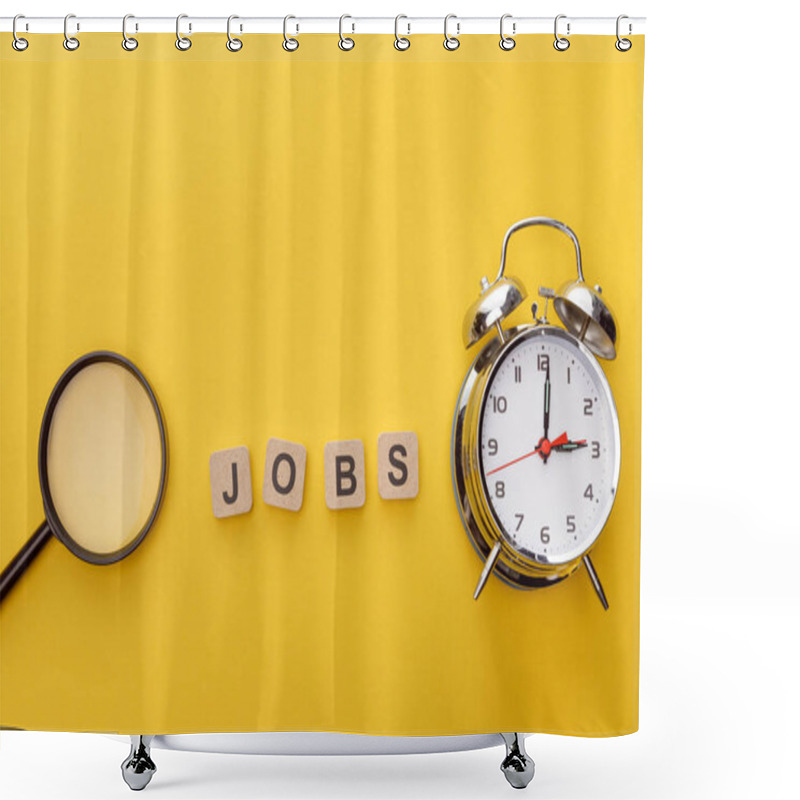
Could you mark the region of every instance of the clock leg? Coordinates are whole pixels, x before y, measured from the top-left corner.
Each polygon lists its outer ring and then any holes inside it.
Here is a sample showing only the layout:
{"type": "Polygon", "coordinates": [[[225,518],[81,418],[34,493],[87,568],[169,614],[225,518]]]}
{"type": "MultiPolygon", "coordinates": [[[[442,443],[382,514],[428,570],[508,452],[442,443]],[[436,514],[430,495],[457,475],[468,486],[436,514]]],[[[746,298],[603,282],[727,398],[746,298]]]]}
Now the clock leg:
{"type": "Polygon", "coordinates": [[[535,767],[533,760],[526,754],[524,743],[524,734],[516,733],[501,733],[506,747],[506,756],[501,765],[501,770],[504,774],[508,782],[513,788],[522,789],[526,787],[534,777],[535,767]]]}
{"type": "Polygon", "coordinates": [[[586,568],[593,586],[604,609],[607,611],[609,607],[605,594],[590,557],[587,555],[583,557],[583,562],[586,568]]]}
{"type": "Polygon", "coordinates": [[[474,600],[478,599],[486,584],[490,576],[501,551],[501,542],[497,541],[486,560],[484,567],[473,595],[474,600]]]}
{"type": "Polygon", "coordinates": [[[149,783],[157,768],[150,755],[150,745],[154,736],[131,735],[131,748],[129,756],[121,765],[123,779],[132,790],[139,791],[145,788],[149,783]]]}

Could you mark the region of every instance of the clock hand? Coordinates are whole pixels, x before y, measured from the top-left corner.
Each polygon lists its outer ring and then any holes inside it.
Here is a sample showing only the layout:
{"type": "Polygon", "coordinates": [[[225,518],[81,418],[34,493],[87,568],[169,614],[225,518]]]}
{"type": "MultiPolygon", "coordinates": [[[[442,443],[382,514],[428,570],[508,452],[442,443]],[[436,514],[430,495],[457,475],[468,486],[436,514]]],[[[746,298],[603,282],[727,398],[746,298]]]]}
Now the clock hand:
{"type": "Polygon", "coordinates": [[[551,449],[560,447],[569,442],[569,440],[566,432],[564,432],[552,441],[548,443],[549,447],[548,449],[551,449]]]}
{"type": "Polygon", "coordinates": [[[539,453],[544,463],[547,463],[549,456],[553,449],[557,449],[569,441],[566,432],[565,432],[551,442],[544,438],[540,441],[539,446],[540,449],[539,453]]]}
{"type": "Polygon", "coordinates": [[[551,444],[551,449],[560,451],[561,452],[570,452],[588,446],[586,440],[581,440],[577,441],[568,441],[558,444],[551,444]]]}
{"type": "Polygon", "coordinates": [[[508,467],[537,454],[540,450],[541,442],[535,449],[517,458],[491,470],[485,474],[487,477],[508,467]]]}
{"type": "Polygon", "coordinates": [[[549,361],[548,361],[546,373],[546,378],[544,386],[544,427],[543,440],[547,440],[549,431],[550,398],[551,383],[550,380],[550,372],[549,361]]]}
{"type": "Polygon", "coordinates": [[[539,453],[544,459],[550,452],[552,448],[560,447],[568,443],[568,438],[565,431],[551,443],[544,437],[533,450],[486,473],[487,477],[508,467],[539,453]]]}

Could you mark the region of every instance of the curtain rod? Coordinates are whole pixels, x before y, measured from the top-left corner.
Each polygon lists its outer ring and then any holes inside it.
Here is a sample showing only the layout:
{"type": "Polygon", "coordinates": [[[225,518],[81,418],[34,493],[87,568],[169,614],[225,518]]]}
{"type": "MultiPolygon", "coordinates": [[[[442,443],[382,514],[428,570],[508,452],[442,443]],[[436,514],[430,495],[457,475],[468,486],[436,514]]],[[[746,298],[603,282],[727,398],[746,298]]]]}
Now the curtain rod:
{"type": "MultiPolygon", "coordinates": [[[[559,35],[615,35],[617,22],[617,17],[574,17],[559,15],[559,35]]],[[[452,35],[499,33],[500,17],[465,17],[451,16],[448,29],[452,35]]],[[[543,33],[553,34],[555,17],[524,17],[506,16],[504,29],[508,35],[543,33]]],[[[394,34],[396,21],[394,17],[356,17],[346,16],[343,25],[344,33],[377,33],[394,34]]],[[[287,28],[291,34],[312,33],[335,33],[339,31],[340,17],[310,17],[300,16],[291,18],[287,28]]],[[[122,32],[122,17],[86,17],[76,16],[69,19],[70,33],[122,32]]],[[[233,20],[232,30],[238,33],[282,33],[284,29],[284,17],[242,17],[233,20]]],[[[401,16],[399,20],[399,33],[406,36],[417,34],[444,34],[444,17],[421,17],[401,16]]],[[[132,17],[128,18],[127,30],[131,36],[134,32],[143,33],[176,32],[176,17],[132,17]]],[[[64,17],[21,17],[17,21],[17,33],[64,33],[64,17]]],[[[188,15],[181,20],[181,29],[184,34],[213,32],[226,33],[229,17],[200,17],[188,15]]],[[[644,33],[646,19],[642,17],[627,17],[622,20],[620,32],[624,36],[644,33]]],[[[0,31],[12,32],[13,17],[1,17],[0,31]]]]}

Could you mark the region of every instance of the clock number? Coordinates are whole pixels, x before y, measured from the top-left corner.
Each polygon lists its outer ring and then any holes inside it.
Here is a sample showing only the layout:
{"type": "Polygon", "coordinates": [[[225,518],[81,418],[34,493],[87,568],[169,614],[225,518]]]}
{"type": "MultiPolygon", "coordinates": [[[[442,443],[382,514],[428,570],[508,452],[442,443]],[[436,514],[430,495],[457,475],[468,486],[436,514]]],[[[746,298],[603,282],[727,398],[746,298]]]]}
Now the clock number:
{"type": "Polygon", "coordinates": [[[546,544],[550,542],[549,526],[543,526],[540,532],[540,537],[542,544],[546,544]]]}
{"type": "Polygon", "coordinates": [[[575,519],[575,515],[567,515],[566,519],[567,527],[567,533],[574,533],[576,529],[575,519]]]}
{"type": "Polygon", "coordinates": [[[600,443],[597,441],[592,441],[592,459],[596,459],[600,457],[600,443]]]}
{"type": "Polygon", "coordinates": [[[523,522],[524,518],[524,514],[517,513],[515,516],[518,520],[517,525],[515,531],[519,531],[523,522]]]}
{"type": "Polygon", "coordinates": [[[569,366],[567,369],[567,384],[571,384],[571,369],[569,366]]]}
{"type": "Polygon", "coordinates": [[[496,396],[492,398],[493,408],[493,412],[502,414],[506,412],[507,408],[507,401],[505,396],[496,396]]]}
{"type": "Polygon", "coordinates": [[[543,371],[545,372],[549,370],[549,355],[540,353],[537,356],[537,367],[539,371],[543,371]]]}
{"type": "Polygon", "coordinates": [[[487,443],[488,447],[488,455],[492,456],[496,455],[498,451],[498,444],[496,439],[490,438],[487,443]]]}
{"type": "Polygon", "coordinates": [[[594,499],[592,484],[590,483],[584,492],[583,496],[590,500],[594,499]]]}
{"type": "Polygon", "coordinates": [[[593,415],[593,402],[592,398],[584,398],[584,415],[589,416],[593,415]]]}
{"type": "Polygon", "coordinates": [[[522,371],[521,366],[517,365],[514,368],[514,379],[515,383],[521,383],[522,379],[522,371]]]}
{"type": "Polygon", "coordinates": [[[497,481],[495,484],[495,496],[498,498],[504,498],[505,494],[505,485],[503,481],[497,481]]]}

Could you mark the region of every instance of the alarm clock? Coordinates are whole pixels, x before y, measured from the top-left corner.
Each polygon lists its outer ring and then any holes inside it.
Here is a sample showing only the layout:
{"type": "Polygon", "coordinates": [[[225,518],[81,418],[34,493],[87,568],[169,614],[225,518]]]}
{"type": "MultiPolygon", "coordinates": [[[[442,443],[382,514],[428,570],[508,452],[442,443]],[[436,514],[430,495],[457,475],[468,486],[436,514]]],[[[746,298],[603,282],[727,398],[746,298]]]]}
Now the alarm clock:
{"type": "Polygon", "coordinates": [[[477,600],[492,573],[511,586],[526,589],[552,586],[584,567],[605,610],[609,604],[590,555],[610,515],[616,495],[620,469],[620,426],[613,394],[597,358],[616,358],[617,326],[599,286],[591,287],[584,280],[579,239],[568,225],[548,217],[532,217],[518,221],[508,229],[503,240],[499,270],[494,282],[481,279],[481,294],[465,314],[462,340],[468,349],[493,333],[470,366],[458,396],[453,424],[451,451],[453,486],[463,525],[484,565],[473,596],[477,600]],[[554,227],[572,240],[577,260],[577,277],[556,290],[540,287],[545,309],[540,317],[538,303],[532,303],[532,323],[504,329],[502,323],[527,297],[522,281],[504,274],[509,237],[523,228],[539,225],[554,227]],[[550,299],[563,327],[548,323],[547,310],[550,299]]]}

